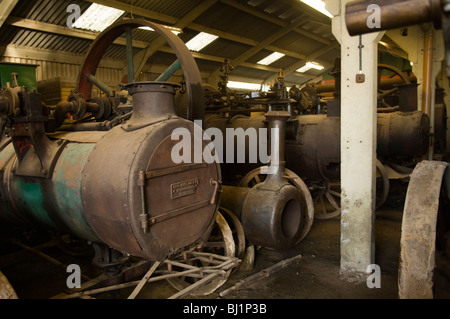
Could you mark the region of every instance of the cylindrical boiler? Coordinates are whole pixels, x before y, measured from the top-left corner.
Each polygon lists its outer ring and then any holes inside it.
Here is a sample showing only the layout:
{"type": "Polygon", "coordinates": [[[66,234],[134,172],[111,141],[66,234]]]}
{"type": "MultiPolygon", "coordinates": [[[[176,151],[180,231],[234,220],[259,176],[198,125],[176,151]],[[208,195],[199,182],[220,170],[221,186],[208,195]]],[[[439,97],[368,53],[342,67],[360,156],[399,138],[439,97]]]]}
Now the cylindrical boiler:
{"type": "MultiPolygon", "coordinates": [[[[130,83],[127,88],[133,98],[134,105],[132,118],[106,132],[61,132],[52,134],[47,145],[60,144],[60,150],[50,161],[42,155],[39,144],[34,144],[35,136],[21,136],[12,134],[12,138],[4,142],[0,153],[1,199],[0,219],[22,223],[26,222],[61,232],[66,232],[91,241],[104,243],[121,252],[151,260],[163,260],[179,251],[206,241],[214,224],[219,203],[220,167],[218,163],[174,163],[171,158],[171,151],[177,141],[172,139],[173,130],[184,128],[194,135],[194,123],[176,116],[173,111],[174,94],[178,86],[169,83],[155,82],[130,83]],[[50,173],[39,175],[43,170],[36,158],[42,163],[52,161],[50,173]],[[28,146],[23,141],[31,141],[28,146]]],[[[33,126],[25,117],[21,125],[33,126]]]]}
{"type": "MultiPolygon", "coordinates": [[[[318,115],[299,115],[293,116],[287,121],[286,130],[286,143],[285,150],[286,166],[302,178],[321,180],[338,180],[340,176],[340,116],[318,115]]],[[[428,147],[430,130],[429,117],[421,111],[407,112],[397,111],[388,113],[377,113],[377,156],[384,159],[403,160],[422,156],[428,147]]],[[[205,128],[218,127],[223,133],[228,128],[241,128],[245,131],[249,128],[259,129],[266,127],[265,119],[262,115],[249,117],[243,115],[235,116],[231,120],[226,117],[215,115],[211,115],[205,122],[205,128]]],[[[225,180],[231,180],[236,175],[243,176],[253,169],[265,164],[260,162],[239,164],[234,161],[233,163],[223,163],[222,168],[225,180]]],[[[248,157],[249,140],[241,140],[241,144],[245,143],[246,160],[248,157]]],[[[235,153],[239,150],[235,146],[235,153]]]]}

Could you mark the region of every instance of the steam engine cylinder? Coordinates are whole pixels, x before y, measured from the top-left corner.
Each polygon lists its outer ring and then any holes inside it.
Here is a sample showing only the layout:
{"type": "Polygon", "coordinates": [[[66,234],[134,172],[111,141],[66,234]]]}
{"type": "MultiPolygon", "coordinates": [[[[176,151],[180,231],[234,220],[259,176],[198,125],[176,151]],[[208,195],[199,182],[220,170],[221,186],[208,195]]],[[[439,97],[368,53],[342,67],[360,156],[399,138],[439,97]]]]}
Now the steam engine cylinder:
{"type": "Polygon", "coordinates": [[[174,113],[174,95],[178,85],[161,82],[142,82],[129,84],[128,89],[133,98],[134,105],[132,118],[106,132],[58,132],[51,137],[51,143],[60,144],[60,150],[54,158],[52,168],[48,175],[41,177],[42,167],[25,169],[37,155],[42,161],[42,156],[37,144],[32,144],[33,136],[24,138],[12,134],[12,139],[3,142],[0,154],[0,172],[1,182],[0,219],[22,224],[27,222],[60,232],[66,232],[91,241],[104,243],[117,250],[135,256],[161,261],[179,251],[206,241],[215,222],[219,199],[215,196],[219,193],[220,169],[218,163],[185,163],[175,164],[171,159],[171,150],[177,141],[171,139],[174,129],[185,128],[194,134],[193,122],[177,117],[174,113]]]}
{"type": "MultiPolygon", "coordinates": [[[[340,117],[327,115],[301,115],[292,117],[287,121],[285,153],[286,166],[302,178],[325,180],[336,180],[340,178],[340,117]]],[[[377,156],[386,159],[404,159],[422,156],[426,151],[429,144],[430,124],[429,117],[421,111],[407,112],[398,111],[387,113],[377,113],[377,156]]],[[[237,115],[230,120],[226,117],[215,115],[210,115],[205,122],[205,128],[216,127],[225,132],[226,128],[242,128],[246,130],[252,127],[257,129],[267,127],[264,116],[253,116],[237,115]]],[[[243,176],[248,172],[266,163],[249,163],[248,161],[244,164],[224,163],[222,167],[223,175],[228,177],[234,174],[243,176]]],[[[248,140],[236,142],[235,147],[240,143],[245,143],[246,152],[248,152],[248,140]]],[[[246,159],[250,158],[246,153],[246,159]]]]}

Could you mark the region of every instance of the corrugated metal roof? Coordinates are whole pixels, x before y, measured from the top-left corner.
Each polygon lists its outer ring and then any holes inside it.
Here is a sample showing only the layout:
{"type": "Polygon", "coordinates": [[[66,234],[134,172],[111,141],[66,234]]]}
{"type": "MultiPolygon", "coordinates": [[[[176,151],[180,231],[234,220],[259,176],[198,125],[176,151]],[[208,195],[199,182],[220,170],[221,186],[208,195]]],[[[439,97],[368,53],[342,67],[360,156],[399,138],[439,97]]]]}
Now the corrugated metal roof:
{"type": "Polygon", "coordinates": [[[269,35],[282,29],[282,28],[267,21],[251,15],[245,14],[235,8],[219,2],[216,3],[216,4],[198,17],[194,22],[204,26],[209,27],[258,41],[262,41],[269,35]]]}
{"type": "MultiPolygon", "coordinates": [[[[158,0],[154,0],[150,1],[146,0],[134,0],[130,1],[121,1],[127,3],[132,3],[134,6],[153,11],[173,17],[180,19],[193,9],[200,4],[203,0],[176,1],[158,0]]],[[[139,15],[139,12],[134,12],[135,15],[139,15]]]]}
{"type": "Polygon", "coordinates": [[[283,48],[289,51],[294,51],[300,54],[308,56],[312,53],[322,48],[325,44],[321,43],[309,38],[305,37],[299,37],[297,32],[291,31],[282,37],[273,42],[272,45],[278,47],[283,48]]]}
{"type": "Polygon", "coordinates": [[[12,16],[19,17],[62,26],[66,26],[68,16],[67,9],[70,4],[76,4],[80,6],[81,12],[84,12],[91,4],[90,2],[77,0],[33,0],[35,1],[20,0],[10,14],[12,16]]]}
{"type": "Polygon", "coordinates": [[[264,81],[264,80],[272,75],[272,72],[263,70],[250,68],[241,66],[236,66],[232,72],[232,75],[241,78],[247,78],[250,71],[254,75],[252,78],[253,80],[258,79],[260,79],[260,83],[264,81]]]}
{"type": "Polygon", "coordinates": [[[215,40],[213,44],[208,46],[201,51],[201,53],[230,59],[235,59],[246,51],[252,47],[244,44],[238,43],[229,40],[218,38],[220,39],[215,40]]]}

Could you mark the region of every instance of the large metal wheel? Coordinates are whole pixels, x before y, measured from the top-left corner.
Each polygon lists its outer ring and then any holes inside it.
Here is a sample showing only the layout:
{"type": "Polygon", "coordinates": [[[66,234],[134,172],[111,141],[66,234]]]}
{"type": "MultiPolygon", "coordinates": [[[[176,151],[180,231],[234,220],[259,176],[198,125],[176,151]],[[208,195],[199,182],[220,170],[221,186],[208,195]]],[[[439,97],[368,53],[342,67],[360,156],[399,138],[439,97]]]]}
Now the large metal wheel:
{"type": "MultiPolygon", "coordinates": [[[[228,223],[221,213],[219,211],[217,214],[215,225],[207,242],[202,245],[199,249],[199,251],[212,253],[218,255],[229,257],[235,257],[236,247],[233,236],[233,233],[228,223]]],[[[217,277],[210,282],[203,285],[190,294],[193,296],[204,296],[212,293],[227,281],[233,269],[229,269],[224,276],[217,277]]],[[[197,278],[193,277],[180,276],[180,277],[171,278],[166,280],[175,288],[180,291],[197,282],[197,278]]],[[[192,266],[201,267],[209,266],[208,262],[201,260],[195,262],[192,266]]],[[[184,262],[181,258],[180,262],[184,262]]]]}
{"type": "Polygon", "coordinates": [[[313,196],[314,200],[315,214],[315,219],[330,219],[339,216],[341,212],[340,202],[341,194],[340,181],[336,181],[332,182],[326,182],[325,185],[316,189],[313,196]]]}
{"type": "Polygon", "coordinates": [[[431,299],[434,295],[434,273],[436,267],[443,263],[442,257],[448,266],[450,258],[449,243],[450,230],[449,223],[449,197],[448,186],[450,179],[448,169],[448,163],[435,161],[422,161],[414,168],[408,187],[402,221],[400,248],[399,279],[398,278],[399,294],[400,299],[431,299]],[[436,264],[437,251],[441,258],[436,264]],[[446,207],[441,206],[446,201],[446,207]]]}
{"type": "Polygon", "coordinates": [[[389,194],[389,191],[390,185],[388,173],[386,169],[382,163],[377,158],[376,169],[376,199],[375,208],[378,209],[385,203],[387,198],[389,194]]]}
{"type": "MultiPolygon", "coordinates": [[[[204,115],[204,93],[201,75],[197,65],[191,53],[187,48],[182,40],[168,29],[158,24],[149,21],[138,19],[127,19],[116,22],[101,33],[94,41],[91,45],[83,63],[80,72],[77,83],[76,93],[80,95],[86,101],[90,100],[93,84],[91,75],[95,75],[100,62],[110,45],[121,35],[139,27],[150,27],[161,36],[165,39],[176,55],[183,72],[185,87],[187,94],[187,99],[184,112],[178,115],[190,120],[199,119],[203,119],[204,115]]],[[[127,51],[133,51],[130,47],[132,41],[127,41],[127,51]]]]}
{"type": "Polygon", "coordinates": [[[240,221],[236,215],[231,211],[223,207],[219,207],[219,211],[225,219],[230,227],[231,231],[232,231],[233,237],[235,244],[235,252],[234,256],[238,258],[238,259],[242,259],[244,256],[246,248],[246,243],[245,232],[243,227],[240,221]]]}
{"type": "Polygon", "coordinates": [[[391,89],[383,91],[381,88],[381,80],[383,71],[387,71],[390,78],[397,76],[399,76],[403,84],[411,84],[411,82],[407,75],[399,69],[387,64],[378,64],[378,103],[382,106],[380,107],[385,107],[390,108],[391,106],[387,104],[385,100],[391,95],[398,93],[399,89],[396,85],[391,89]]]}
{"type": "MultiPolygon", "coordinates": [[[[325,182],[324,186],[314,187],[316,188],[313,193],[315,212],[315,219],[329,219],[340,216],[341,211],[340,202],[341,194],[340,181],[325,182]]],[[[375,208],[378,209],[385,203],[389,193],[389,179],[388,174],[383,164],[377,158],[376,165],[376,201],[375,208]]]]}
{"type": "Polygon", "coordinates": [[[380,84],[381,80],[382,71],[385,70],[387,70],[394,74],[391,77],[398,75],[401,79],[404,84],[410,84],[411,82],[407,75],[403,72],[397,68],[396,68],[393,66],[385,64],[378,64],[378,84],[380,84]]]}
{"type": "MultiPolygon", "coordinates": [[[[301,235],[298,242],[304,239],[309,232],[312,226],[314,218],[314,206],[312,198],[309,189],[300,177],[292,171],[288,169],[285,169],[285,176],[290,183],[297,188],[301,196],[302,200],[301,206],[302,218],[301,216],[302,224],[302,228],[301,235]]],[[[256,168],[245,175],[242,179],[239,184],[240,187],[251,187],[264,181],[267,175],[261,173],[261,168],[256,168]]]]}

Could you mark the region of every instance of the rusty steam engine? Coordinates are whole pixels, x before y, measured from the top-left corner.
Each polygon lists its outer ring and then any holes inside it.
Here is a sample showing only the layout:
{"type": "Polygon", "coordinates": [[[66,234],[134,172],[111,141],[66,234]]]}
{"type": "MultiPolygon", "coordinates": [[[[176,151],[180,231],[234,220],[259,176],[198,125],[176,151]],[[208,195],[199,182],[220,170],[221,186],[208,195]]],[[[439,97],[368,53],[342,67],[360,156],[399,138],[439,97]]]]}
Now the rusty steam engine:
{"type": "MultiPolygon", "coordinates": [[[[199,70],[191,54],[180,39],[163,27],[147,21],[132,19],[116,23],[103,32],[92,44],[81,69],[76,89],[67,100],[50,107],[43,104],[38,93],[22,87],[6,88],[0,92],[1,135],[0,150],[0,220],[20,224],[26,223],[59,232],[65,232],[88,241],[109,247],[122,253],[154,261],[162,261],[182,251],[202,246],[208,239],[215,224],[219,209],[223,207],[235,214],[245,233],[245,238],[239,241],[276,249],[289,249],[308,235],[315,215],[311,192],[316,181],[330,182],[340,178],[340,115],[339,90],[326,104],[318,103],[314,112],[306,104],[305,92],[294,88],[287,92],[281,75],[270,91],[255,97],[231,97],[223,81],[216,92],[204,91],[199,70]],[[106,90],[108,97],[91,97],[92,85],[103,86],[94,75],[101,58],[110,44],[120,35],[140,26],[149,26],[165,38],[176,54],[184,76],[183,86],[159,80],[151,82],[131,82],[121,87],[128,94],[122,95],[106,90]],[[171,138],[174,130],[182,128],[195,135],[194,119],[203,120],[203,129],[217,128],[224,132],[229,128],[276,128],[278,133],[270,136],[271,156],[277,155],[279,159],[268,175],[266,163],[223,163],[200,161],[173,163],[170,153],[178,141],[171,138]]],[[[403,91],[414,89],[409,82],[396,88],[400,93],[399,104],[379,110],[377,152],[380,159],[403,160],[422,156],[428,148],[429,134],[429,118],[417,110],[414,101],[405,101],[403,91]]],[[[237,143],[246,143],[245,152],[249,152],[247,140],[237,143]]],[[[340,78],[336,69],[336,88],[340,78]]],[[[236,256],[242,257],[242,248],[236,256]]]]}
{"type": "MultiPolygon", "coordinates": [[[[170,136],[177,127],[193,132],[193,122],[175,115],[175,95],[181,86],[165,82],[134,82],[122,87],[132,96],[132,111],[128,111],[127,98],[90,98],[92,83],[85,78],[93,74],[107,45],[128,28],[135,28],[146,22],[126,21],[111,27],[93,43],[84,63],[77,89],[68,99],[51,108],[42,105],[39,94],[20,87],[3,89],[0,99],[0,111],[2,118],[0,156],[0,219],[16,223],[26,223],[73,235],[92,242],[104,244],[125,254],[161,261],[181,251],[206,242],[214,225],[220,201],[221,170],[218,163],[172,163],[170,155],[174,143],[170,136]],[[63,123],[69,114],[74,121],[63,123]],[[96,120],[87,122],[81,120],[86,117],[96,120]],[[119,105],[124,106],[124,111],[118,110],[119,105]]],[[[201,91],[201,79],[194,60],[182,41],[160,26],[151,24],[175,47],[179,58],[188,73],[188,91],[201,91]]]]}
{"type": "MultiPolygon", "coordinates": [[[[179,38],[160,25],[143,20],[127,19],[114,24],[107,29],[92,43],[81,69],[76,88],[66,101],[62,101],[53,106],[45,105],[38,93],[19,86],[5,88],[0,93],[1,136],[0,151],[0,222],[29,226],[61,234],[68,234],[92,245],[95,251],[94,264],[110,270],[123,260],[133,257],[160,263],[192,251],[218,251],[210,245],[219,245],[220,252],[229,257],[243,258],[248,240],[250,244],[279,249],[291,248],[304,238],[310,230],[314,214],[310,192],[301,179],[295,174],[286,177],[284,155],[286,124],[291,115],[285,110],[268,110],[265,115],[269,127],[278,128],[279,135],[270,137],[274,140],[272,152],[280,155],[280,163],[271,166],[275,173],[263,185],[246,189],[245,209],[235,212],[221,206],[224,189],[220,163],[206,161],[203,157],[199,163],[191,153],[191,161],[174,162],[171,155],[178,140],[173,138],[173,131],[182,130],[194,137],[199,131],[194,120],[205,120],[205,94],[199,70],[190,52],[179,38]],[[181,85],[167,82],[168,74],[162,74],[155,82],[135,82],[129,73],[130,83],[122,85],[120,94],[110,90],[94,76],[104,52],[117,37],[141,26],[149,26],[161,35],[173,49],[177,57],[178,67],[182,68],[184,81],[181,85]],[[99,87],[107,96],[91,97],[93,84],[99,87]],[[223,234],[218,237],[224,244],[210,239],[218,227],[223,234]],[[236,229],[238,236],[234,239],[230,228],[236,229]]],[[[220,286],[238,263],[232,261],[218,279],[214,280],[198,293],[205,294],[220,286]]],[[[182,279],[169,281],[176,289],[183,290],[187,283],[182,279]]],[[[206,141],[201,141],[202,149],[207,146],[206,141]]],[[[193,146],[195,138],[187,143],[193,146]]]]}

